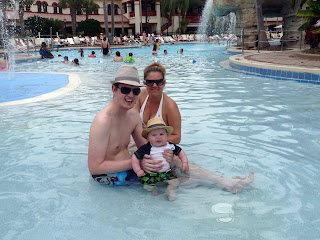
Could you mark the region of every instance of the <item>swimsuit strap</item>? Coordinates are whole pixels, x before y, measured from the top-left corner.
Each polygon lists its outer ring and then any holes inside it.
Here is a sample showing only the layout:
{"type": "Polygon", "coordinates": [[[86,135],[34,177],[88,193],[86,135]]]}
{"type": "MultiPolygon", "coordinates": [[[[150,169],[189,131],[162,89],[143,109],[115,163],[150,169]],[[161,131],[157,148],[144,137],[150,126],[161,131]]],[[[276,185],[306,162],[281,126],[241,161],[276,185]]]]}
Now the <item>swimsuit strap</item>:
{"type": "MultiPolygon", "coordinates": [[[[146,125],[143,120],[143,115],[146,104],[148,100],[149,95],[148,94],[145,100],[142,105],[141,109],[140,110],[140,115],[143,126],[145,126],[146,125]]],[[[158,110],[155,116],[155,117],[160,118],[163,120],[162,116],[162,112],[163,98],[163,93],[162,96],[159,106],[158,110]]]]}

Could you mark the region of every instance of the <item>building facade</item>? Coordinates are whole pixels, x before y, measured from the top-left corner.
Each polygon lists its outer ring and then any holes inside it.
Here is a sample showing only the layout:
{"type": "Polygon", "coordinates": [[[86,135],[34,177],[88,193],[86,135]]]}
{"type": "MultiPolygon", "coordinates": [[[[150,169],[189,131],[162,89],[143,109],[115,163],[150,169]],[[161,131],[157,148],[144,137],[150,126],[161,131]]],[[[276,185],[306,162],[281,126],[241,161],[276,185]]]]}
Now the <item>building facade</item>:
{"type": "MultiPolygon", "coordinates": [[[[131,0],[114,0],[114,19],[115,35],[119,36],[123,32],[127,35],[131,35],[142,34],[143,32],[159,34],[162,33],[175,33],[179,26],[179,19],[178,14],[169,20],[161,16],[160,3],[159,1],[131,0]]],[[[57,19],[64,22],[66,30],[71,28],[71,21],[70,8],[62,9],[59,5],[59,0],[40,0],[35,2],[31,5],[24,8],[24,19],[35,16],[57,19]]],[[[191,9],[185,18],[189,21],[188,28],[195,30],[199,24],[201,13],[199,9],[191,9]]],[[[105,29],[104,17],[103,0],[96,0],[94,1],[99,7],[96,12],[89,14],[88,19],[94,19],[100,22],[101,27],[105,29]]],[[[110,32],[111,24],[111,5],[110,1],[107,1],[108,21],[108,27],[110,32]]],[[[86,19],[86,14],[78,11],[76,17],[77,23],[86,19]]],[[[18,14],[16,14],[16,20],[18,20],[18,14]]]]}

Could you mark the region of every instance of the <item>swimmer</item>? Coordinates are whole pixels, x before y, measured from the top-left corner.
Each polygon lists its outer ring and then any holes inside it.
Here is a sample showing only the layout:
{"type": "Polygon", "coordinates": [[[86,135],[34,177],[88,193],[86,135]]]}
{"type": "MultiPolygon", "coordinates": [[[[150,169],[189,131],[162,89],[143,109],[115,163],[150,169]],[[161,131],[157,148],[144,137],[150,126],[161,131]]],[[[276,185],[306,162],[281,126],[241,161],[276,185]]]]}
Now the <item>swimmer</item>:
{"type": "Polygon", "coordinates": [[[90,57],[96,57],[95,52],[96,51],[91,51],[93,52],[89,55],[87,56],[90,57]]]}
{"type": "Polygon", "coordinates": [[[9,68],[9,57],[8,53],[4,53],[4,57],[3,55],[4,59],[0,62],[0,70],[5,70],[9,68]]]}
{"type": "Polygon", "coordinates": [[[123,61],[126,62],[134,63],[135,61],[133,58],[133,53],[130,52],[128,57],[123,61]]]}
{"type": "Polygon", "coordinates": [[[104,37],[102,42],[101,45],[101,51],[103,52],[103,56],[110,56],[110,52],[112,53],[111,47],[109,42],[106,37],[104,37]]]}
{"type": "Polygon", "coordinates": [[[72,62],[67,62],[68,64],[72,66],[79,65],[79,61],[76,57],[72,62]]]}
{"type": "Polygon", "coordinates": [[[83,57],[84,57],[84,52],[82,48],[80,48],[79,53],[80,51],[80,56],[83,57]]]}
{"type": "Polygon", "coordinates": [[[156,56],[157,54],[157,45],[155,45],[153,46],[152,55],[156,56]]]}
{"type": "Polygon", "coordinates": [[[69,63],[68,56],[64,56],[64,58],[63,62],[65,63],[69,63]]]}
{"type": "Polygon", "coordinates": [[[183,54],[183,48],[180,49],[180,54],[183,54]]]}
{"type": "Polygon", "coordinates": [[[164,55],[167,55],[167,50],[164,50],[164,55]]]}
{"type": "Polygon", "coordinates": [[[41,55],[41,59],[50,58],[50,59],[54,58],[54,57],[50,51],[48,49],[45,42],[42,42],[41,47],[39,51],[40,55],[41,55]]]}
{"type": "Polygon", "coordinates": [[[116,55],[113,59],[114,62],[122,62],[123,61],[123,57],[121,56],[119,51],[116,51],[116,55]]]}

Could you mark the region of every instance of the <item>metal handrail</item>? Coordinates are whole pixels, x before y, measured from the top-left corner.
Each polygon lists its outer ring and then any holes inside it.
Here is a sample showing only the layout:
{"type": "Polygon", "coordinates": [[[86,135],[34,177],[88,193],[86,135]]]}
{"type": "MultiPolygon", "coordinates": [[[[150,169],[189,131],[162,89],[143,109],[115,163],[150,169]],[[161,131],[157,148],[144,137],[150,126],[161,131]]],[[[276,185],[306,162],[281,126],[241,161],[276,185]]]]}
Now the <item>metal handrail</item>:
{"type": "MultiPolygon", "coordinates": [[[[241,30],[241,40],[242,54],[244,54],[244,44],[247,43],[254,43],[258,42],[257,46],[258,50],[259,53],[260,51],[260,43],[266,42],[270,42],[268,41],[261,41],[260,38],[260,34],[258,34],[258,38],[256,41],[250,42],[244,42],[245,31],[246,33],[250,33],[257,32],[261,32],[261,31],[266,33],[269,31],[263,30],[259,30],[261,29],[247,31],[246,32],[244,28],[242,29],[241,30]]],[[[280,39],[281,43],[281,51],[283,51],[283,46],[284,42],[292,42],[299,41],[300,43],[300,50],[302,47],[302,32],[300,32],[300,35],[298,39],[289,39],[287,40],[283,38],[283,35],[280,39]]],[[[296,30],[283,30],[283,32],[299,32],[296,30]]]]}

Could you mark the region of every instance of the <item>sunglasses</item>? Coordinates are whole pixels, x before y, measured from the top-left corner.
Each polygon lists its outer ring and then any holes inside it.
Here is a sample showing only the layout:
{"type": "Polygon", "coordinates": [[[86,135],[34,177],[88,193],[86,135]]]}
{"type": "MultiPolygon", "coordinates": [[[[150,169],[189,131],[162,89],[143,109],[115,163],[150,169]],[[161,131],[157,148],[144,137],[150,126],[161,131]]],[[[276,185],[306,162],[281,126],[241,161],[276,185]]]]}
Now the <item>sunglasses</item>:
{"type": "Polygon", "coordinates": [[[126,95],[129,94],[130,94],[131,90],[135,96],[136,94],[136,96],[140,94],[140,88],[136,88],[132,89],[128,87],[121,87],[120,89],[121,93],[126,95]]]}
{"type": "Polygon", "coordinates": [[[155,82],[157,86],[162,86],[164,83],[164,79],[153,80],[149,80],[145,79],[147,87],[148,86],[153,86],[154,84],[155,82]]]}

